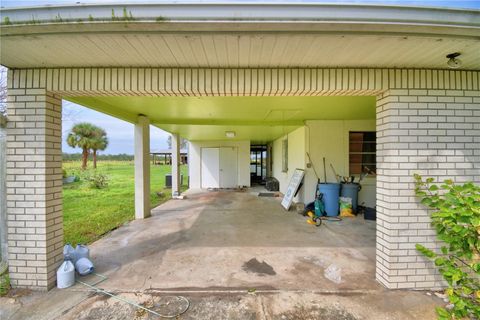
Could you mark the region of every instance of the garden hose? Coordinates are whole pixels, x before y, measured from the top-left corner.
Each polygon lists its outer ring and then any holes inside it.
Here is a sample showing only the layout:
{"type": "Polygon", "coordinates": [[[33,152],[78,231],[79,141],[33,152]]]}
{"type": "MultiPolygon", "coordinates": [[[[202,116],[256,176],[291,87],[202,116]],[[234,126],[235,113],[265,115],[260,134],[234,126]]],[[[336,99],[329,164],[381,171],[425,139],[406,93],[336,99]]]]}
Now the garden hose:
{"type": "Polygon", "coordinates": [[[190,306],[190,303],[188,299],[182,296],[174,296],[177,298],[186,302],[184,309],[174,315],[167,315],[161,314],[149,308],[147,308],[135,302],[119,296],[106,290],[100,288],[96,286],[99,283],[105,281],[108,277],[98,274],[93,274],[102,278],[102,279],[93,285],[79,280],[75,280],[79,283],[93,290],[97,293],[100,293],[129,304],[137,308],[162,318],[176,319],[177,318],[188,310],[190,306]]]}

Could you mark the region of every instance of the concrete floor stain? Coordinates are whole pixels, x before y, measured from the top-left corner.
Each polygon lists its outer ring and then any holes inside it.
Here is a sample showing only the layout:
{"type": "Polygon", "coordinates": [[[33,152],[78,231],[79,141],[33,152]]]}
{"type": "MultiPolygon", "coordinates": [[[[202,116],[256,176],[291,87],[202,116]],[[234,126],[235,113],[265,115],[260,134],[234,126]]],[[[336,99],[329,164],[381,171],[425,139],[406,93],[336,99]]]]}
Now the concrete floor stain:
{"type": "Polygon", "coordinates": [[[242,269],[247,272],[255,273],[260,276],[270,275],[272,276],[276,275],[276,273],[272,266],[271,266],[264,261],[263,262],[259,262],[256,258],[253,258],[243,264],[242,269]]]}

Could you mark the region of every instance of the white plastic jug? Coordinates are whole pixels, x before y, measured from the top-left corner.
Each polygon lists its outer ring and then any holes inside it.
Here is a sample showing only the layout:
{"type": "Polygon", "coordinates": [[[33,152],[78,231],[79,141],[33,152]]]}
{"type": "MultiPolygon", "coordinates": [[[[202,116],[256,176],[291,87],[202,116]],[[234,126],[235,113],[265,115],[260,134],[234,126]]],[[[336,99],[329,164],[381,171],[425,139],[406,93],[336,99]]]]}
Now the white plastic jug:
{"type": "Polygon", "coordinates": [[[75,262],[75,250],[70,244],[66,244],[63,249],[64,261],[69,260],[73,262],[75,262]]]}
{"type": "Polygon", "coordinates": [[[74,266],[72,262],[68,260],[65,260],[61,265],[57,271],[57,288],[64,289],[62,288],[67,288],[75,284],[75,270],[74,266]]]}
{"type": "Polygon", "coordinates": [[[89,252],[89,250],[87,246],[79,244],[78,243],[75,249],[75,255],[76,261],[82,258],[85,258],[90,259],[89,252]]]}
{"type": "Polygon", "coordinates": [[[93,263],[87,258],[79,258],[75,264],[75,268],[80,275],[86,275],[92,273],[94,269],[93,263]]]}

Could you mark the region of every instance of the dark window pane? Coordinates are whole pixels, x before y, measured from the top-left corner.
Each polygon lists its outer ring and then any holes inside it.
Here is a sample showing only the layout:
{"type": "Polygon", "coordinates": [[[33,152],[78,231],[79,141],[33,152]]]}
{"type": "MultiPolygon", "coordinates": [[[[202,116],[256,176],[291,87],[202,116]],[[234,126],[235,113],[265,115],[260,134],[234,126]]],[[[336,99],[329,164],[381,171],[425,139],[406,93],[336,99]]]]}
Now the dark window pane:
{"type": "Polygon", "coordinates": [[[369,170],[376,171],[376,132],[349,132],[349,166],[350,174],[360,174],[367,171],[366,166],[369,170]]]}

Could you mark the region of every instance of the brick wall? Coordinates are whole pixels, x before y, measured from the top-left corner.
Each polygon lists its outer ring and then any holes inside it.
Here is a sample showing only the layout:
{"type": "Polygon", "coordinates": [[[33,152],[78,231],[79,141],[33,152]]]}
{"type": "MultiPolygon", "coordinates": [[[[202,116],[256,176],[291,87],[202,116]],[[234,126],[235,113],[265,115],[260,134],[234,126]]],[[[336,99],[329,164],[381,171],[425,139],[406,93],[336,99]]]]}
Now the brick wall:
{"type": "Polygon", "coordinates": [[[415,250],[415,244],[419,243],[436,250],[440,245],[431,227],[429,214],[414,195],[413,173],[416,173],[441,180],[452,179],[457,182],[475,181],[480,182],[480,91],[444,90],[404,90],[390,90],[377,97],[377,166],[378,170],[377,187],[377,279],[389,288],[437,288],[443,285],[441,278],[433,265],[415,250]]]}
{"type": "Polygon", "coordinates": [[[61,135],[61,99],[44,89],[14,89],[10,88],[8,92],[8,112],[9,116],[7,142],[7,212],[9,268],[12,285],[16,287],[25,287],[37,289],[47,289],[55,286],[55,272],[62,258],[63,236],[62,196],[61,135]]]}

